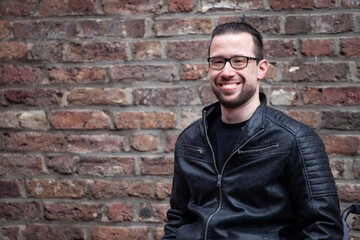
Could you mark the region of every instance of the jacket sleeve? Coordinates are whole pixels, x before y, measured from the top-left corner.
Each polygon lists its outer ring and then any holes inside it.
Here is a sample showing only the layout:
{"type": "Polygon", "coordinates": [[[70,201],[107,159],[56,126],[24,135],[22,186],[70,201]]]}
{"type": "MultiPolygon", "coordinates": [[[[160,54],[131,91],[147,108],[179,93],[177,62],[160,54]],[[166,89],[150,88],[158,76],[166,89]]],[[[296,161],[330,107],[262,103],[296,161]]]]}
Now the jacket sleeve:
{"type": "MultiPolygon", "coordinates": [[[[179,160],[176,148],[175,149],[175,154],[174,173],[172,185],[172,193],[170,199],[170,208],[167,213],[167,222],[164,228],[164,236],[162,240],[176,239],[177,230],[183,225],[195,221],[191,219],[195,218],[188,209],[188,204],[190,197],[190,191],[187,183],[185,179],[182,174],[179,162],[179,160]]],[[[179,143],[176,144],[179,145],[179,143]]]]}
{"type": "Polygon", "coordinates": [[[291,156],[288,167],[288,181],[290,191],[300,217],[300,223],[302,227],[303,239],[320,240],[341,240],[343,235],[343,229],[339,203],[336,186],[329,164],[328,156],[326,154],[324,145],[320,137],[309,127],[303,127],[297,134],[293,143],[291,156]]]}

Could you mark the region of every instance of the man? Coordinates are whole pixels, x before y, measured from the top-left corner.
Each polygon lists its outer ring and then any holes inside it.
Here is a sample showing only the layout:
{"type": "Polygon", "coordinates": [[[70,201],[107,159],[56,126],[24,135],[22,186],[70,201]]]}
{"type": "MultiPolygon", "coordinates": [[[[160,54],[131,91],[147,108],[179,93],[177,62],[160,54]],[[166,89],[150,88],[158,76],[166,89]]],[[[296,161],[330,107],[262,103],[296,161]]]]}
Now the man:
{"type": "Polygon", "coordinates": [[[165,232],[163,239],[205,240],[238,239],[248,240],[283,239],[291,240],[316,239],[341,240],[343,233],[339,205],[335,183],[329,165],[323,142],[311,128],[266,105],[266,96],[259,91],[260,80],[265,77],[269,64],[263,57],[263,46],[261,34],[249,24],[233,22],[218,26],[213,32],[209,52],[210,85],[219,102],[204,108],[202,119],[194,122],[182,132],[176,143],[173,186],[165,232]]]}

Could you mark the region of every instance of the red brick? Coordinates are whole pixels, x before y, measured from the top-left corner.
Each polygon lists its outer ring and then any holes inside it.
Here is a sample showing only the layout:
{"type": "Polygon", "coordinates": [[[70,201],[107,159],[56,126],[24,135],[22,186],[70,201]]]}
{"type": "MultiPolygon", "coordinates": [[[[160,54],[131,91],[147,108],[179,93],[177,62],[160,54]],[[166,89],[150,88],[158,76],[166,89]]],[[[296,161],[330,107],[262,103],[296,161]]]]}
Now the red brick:
{"type": "Polygon", "coordinates": [[[293,118],[307,125],[313,127],[311,128],[316,128],[318,124],[319,115],[318,112],[313,111],[297,110],[293,110],[289,111],[286,111],[286,115],[287,114],[293,118]]]}
{"type": "Polygon", "coordinates": [[[61,62],[62,57],[63,45],[62,43],[42,43],[40,44],[33,44],[30,49],[29,52],[28,59],[34,61],[32,60],[39,61],[46,61],[54,63],[57,62],[61,62]]]}
{"type": "Polygon", "coordinates": [[[189,105],[194,99],[194,94],[191,88],[161,88],[155,89],[149,88],[147,89],[135,89],[133,92],[133,99],[134,105],[158,106],[170,106],[189,105]]]}
{"type": "Polygon", "coordinates": [[[264,8],[263,1],[259,0],[247,1],[239,1],[227,0],[223,1],[213,0],[208,0],[205,5],[204,3],[202,6],[202,12],[211,12],[216,10],[217,11],[231,11],[249,9],[262,9],[264,8]]]}
{"type": "Polygon", "coordinates": [[[336,180],[339,179],[343,179],[345,178],[345,174],[347,174],[346,170],[347,166],[346,167],[346,162],[350,162],[351,161],[341,160],[336,160],[330,159],[329,163],[330,163],[331,170],[333,175],[336,180]]]}
{"type": "Polygon", "coordinates": [[[124,82],[145,81],[162,81],[167,82],[174,81],[176,69],[174,65],[119,65],[111,67],[110,71],[111,77],[111,82],[117,82],[119,81],[124,82]]]}
{"type": "Polygon", "coordinates": [[[194,9],[195,4],[196,6],[196,1],[194,0],[168,0],[168,8],[169,12],[192,12],[194,9]]]}
{"type": "Polygon", "coordinates": [[[105,69],[101,68],[93,67],[88,68],[86,67],[77,68],[67,67],[65,68],[54,68],[48,69],[48,74],[50,82],[55,83],[83,83],[98,82],[102,82],[105,80],[106,74],[105,69]]]}
{"type": "Polygon", "coordinates": [[[4,39],[10,37],[11,33],[10,28],[10,22],[6,20],[0,20],[0,39],[4,39]]]}
{"type": "Polygon", "coordinates": [[[22,85],[29,84],[27,85],[33,84],[42,83],[44,79],[44,75],[41,69],[36,67],[34,67],[27,65],[21,65],[17,66],[13,65],[0,65],[0,84],[3,85],[21,84],[22,85]]]}
{"type": "Polygon", "coordinates": [[[68,151],[73,152],[81,153],[98,152],[120,152],[124,150],[124,145],[126,145],[126,140],[123,136],[111,135],[71,135],[67,137],[68,147],[68,151]]]}
{"type": "MultiPolygon", "coordinates": [[[[174,151],[175,147],[175,144],[178,137],[180,133],[181,132],[175,131],[177,132],[171,132],[167,131],[165,134],[165,138],[166,142],[164,144],[164,152],[170,152],[174,151]]],[[[184,119],[182,122],[184,123],[184,119]]]]}
{"type": "Polygon", "coordinates": [[[80,227],[61,225],[56,225],[36,224],[27,224],[25,229],[24,232],[25,239],[29,240],[48,239],[59,239],[64,240],[85,239],[83,231],[84,230],[80,227]]]}
{"type": "Polygon", "coordinates": [[[14,42],[0,42],[0,60],[4,61],[15,60],[25,60],[27,56],[28,52],[28,49],[26,44],[14,42]]]}
{"type": "Polygon", "coordinates": [[[342,55],[349,57],[360,57],[360,38],[346,38],[342,39],[341,38],[340,47],[341,48],[340,50],[342,55]]]}
{"type": "Polygon", "coordinates": [[[269,4],[271,9],[278,10],[287,10],[306,9],[327,8],[331,8],[335,7],[336,1],[334,0],[321,0],[323,1],[310,0],[269,0],[269,4]]]}
{"type": "Polygon", "coordinates": [[[164,235],[164,228],[162,227],[158,227],[155,229],[154,236],[154,240],[161,240],[164,235]]]}
{"type": "Polygon", "coordinates": [[[13,240],[18,240],[19,232],[20,232],[20,228],[17,226],[3,226],[1,227],[0,228],[0,239],[13,240]]]}
{"type": "Polygon", "coordinates": [[[321,128],[328,129],[350,130],[359,130],[360,128],[360,112],[358,111],[353,112],[347,111],[325,111],[327,112],[322,112],[321,123],[321,128]]]}
{"type": "Polygon", "coordinates": [[[167,44],[166,51],[167,57],[168,59],[181,60],[202,59],[202,60],[207,58],[208,57],[208,53],[209,41],[203,41],[200,40],[196,41],[172,41],[167,44]]]}
{"type": "Polygon", "coordinates": [[[298,97],[297,90],[294,88],[288,88],[282,87],[284,88],[273,88],[271,93],[270,100],[271,104],[276,106],[280,105],[289,106],[297,106],[298,104],[298,97]]]}
{"type": "Polygon", "coordinates": [[[353,163],[352,169],[354,178],[356,179],[360,179],[360,160],[354,160],[353,163]]]}
{"type": "Polygon", "coordinates": [[[270,63],[269,66],[268,70],[264,79],[269,80],[270,80],[274,81],[278,79],[278,77],[279,73],[277,73],[281,70],[278,70],[276,65],[274,63],[270,63]]]}
{"type": "Polygon", "coordinates": [[[358,184],[337,184],[339,199],[340,201],[347,202],[359,202],[360,200],[360,185],[358,184]]]}
{"type": "Polygon", "coordinates": [[[60,110],[56,111],[53,111],[50,116],[50,120],[51,126],[55,129],[106,129],[110,128],[110,121],[109,116],[102,111],[94,110],[60,110]]]}
{"type": "Polygon", "coordinates": [[[305,56],[329,56],[333,55],[333,41],[329,39],[304,39],[300,41],[301,47],[301,53],[305,56]]]}
{"type": "Polygon", "coordinates": [[[93,227],[91,230],[91,239],[94,240],[131,240],[148,240],[149,238],[149,228],[145,227],[139,227],[135,226],[131,227],[116,227],[101,226],[97,227],[93,227]]]}
{"type": "Polygon", "coordinates": [[[89,20],[81,21],[80,24],[83,31],[82,36],[88,38],[100,36],[116,37],[127,38],[143,38],[145,35],[145,19],[118,20],[114,19],[110,20],[101,20],[97,19],[95,20],[89,20]]]}
{"type": "Polygon", "coordinates": [[[161,59],[162,57],[162,46],[160,41],[152,41],[148,42],[134,42],[132,51],[135,59],[138,60],[146,60],[161,59]]]}
{"type": "Polygon", "coordinates": [[[62,156],[58,156],[52,157],[50,155],[47,165],[47,167],[55,172],[57,172],[63,174],[70,174],[75,172],[76,166],[76,158],[71,156],[72,155],[60,155],[62,156]]]}
{"type": "Polygon", "coordinates": [[[135,14],[148,13],[154,13],[159,14],[161,10],[162,5],[162,1],[160,0],[137,1],[128,1],[108,0],[103,0],[102,3],[104,7],[104,12],[107,14],[131,15],[135,14]]]}
{"type": "Polygon", "coordinates": [[[97,14],[96,4],[96,0],[70,0],[68,1],[69,7],[69,11],[72,15],[76,14],[77,15],[84,15],[97,14]]]}
{"type": "Polygon", "coordinates": [[[144,203],[140,208],[139,213],[139,221],[142,222],[147,222],[162,223],[166,222],[167,218],[166,217],[166,213],[169,208],[169,205],[167,204],[148,204],[144,203]]]}
{"type": "Polygon", "coordinates": [[[358,9],[360,6],[360,2],[356,0],[341,0],[340,3],[340,4],[342,7],[351,8],[358,9]]]}
{"type": "Polygon", "coordinates": [[[183,64],[181,65],[180,74],[180,79],[183,80],[187,81],[190,80],[198,80],[207,79],[208,73],[208,65],[202,64],[183,64]]]}
{"type": "Polygon", "coordinates": [[[43,129],[45,130],[47,126],[47,120],[46,115],[44,111],[37,111],[33,110],[35,111],[12,111],[0,112],[0,128],[22,129],[43,129]]]}
{"type": "Polygon", "coordinates": [[[41,107],[61,105],[62,103],[62,99],[63,93],[61,92],[57,89],[52,89],[48,88],[48,89],[37,88],[35,89],[13,89],[5,90],[4,92],[4,96],[7,101],[12,104],[21,104],[29,106],[41,106],[41,107]]]}
{"type": "Polygon", "coordinates": [[[130,197],[144,198],[149,198],[153,197],[153,186],[151,183],[139,180],[133,180],[111,181],[95,180],[91,187],[92,196],[96,199],[114,199],[130,197]]]}
{"type": "Polygon", "coordinates": [[[358,106],[360,103],[360,96],[358,93],[360,92],[360,88],[352,87],[325,88],[306,88],[302,91],[304,104],[309,105],[337,106],[358,106]]]}
{"type": "Polygon", "coordinates": [[[266,56],[273,57],[292,57],[296,56],[296,52],[295,41],[293,40],[266,40],[264,44],[264,52],[266,56]]]}
{"type": "Polygon", "coordinates": [[[15,16],[13,17],[20,16],[28,16],[32,14],[36,6],[37,2],[36,0],[3,0],[1,1],[0,2],[0,16],[15,16]]]}
{"type": "Polygon", "coordinates": [[[45,218],[49,220],[72,221],[100,221],[102,216],[101,211],[101,204],[80,203],[56,202],[54,203],[44,203],[44,214],[45,218]]]}
{"type": "Polygon", "coordinates": [[[326,62],[324,61],[320,63],[311,63],[297,64],[299,65],[293,64],[284,64],[282,72],[283,78],[286,81],[294,81],[299,82],[303,81],[308,82],[320,81],[327,82],[344,82],[348,80],[349,65],[345,62],[326,62]]]}
{"type": "MultiPolygon", "coordinates": [[[[21,196],[21,192],[20,192],[23,187],[21,186],[23,185],[20,181],[16,180],[0,180],[0,198],[13,197],[19,197],[21,196]]],[[[3,159],[0,159],[1,165],[3,165],[4,164],[2,160],[3,159]]],[[[1,169],[4,167],[0,167],[0,172],[4,171],[1,169]]],[[[0,158],[2,158],[1,154],[0,157],[0,158]]],[[[9,163],[4,163],[7,164],[9,163]]],[[[0,236],[1,238],[1,233],[0,236]]],[[[0,175],[2,175],[1,173],[0,175]]]]}
{"type": "Polygon", "coordinates": [[[17,133],[9,133],[5,134],[4,142],[7,150],[18,151],[36,151],[57,152],[62,151],[64,146],[65,142],[64,138],[62,134],[47,133],[35,132],[19,132],[17,133]]]}
{"type": "Polygon", "coordinates": [[[137,135],[133,136],[130,143],[132,148],[137,151],[144,152],[150,151],[154,151],[158,150],[158,148],[159,140],[157,136],[146,134],[140,134],[142,135],[137,135]]]}
{"type": "Polygon", "coordinates": [[[155,186],[155,195],[157,199],[162,200],[163,200],[170,197],[172,188],[172,184],[171,180],[163,180],[158,182],[157,182],[155,186]]]}
{"type": "Polygon", "coordinates": [[[207,105],[215,102],[217,99],[213,92],[211,88],[212,87],[208,85],[210,84],[204,84],[199,87],[200,100],[202,104],[207,105]]]}
{"type": "Polygon", "coordinates": [[[176,36],[181,35],[202,34],[211,34],[212,29],[211,19],[207,18],[186,18],[176,19],[173,18],[169,19],[159,19],[154,22],[154,32],[156,36],[176,36]]]}
{"type": "Polygon", "coordinates": [[[122,105],[126,104],[126,94],[123,90],[115,88],[77,88],[70,90],[67,96],[67,100],[70,105],[80,106],[91,105],[122,105]]]}
{"type": "Polygon", "coordinates": [[[142,160],[140,170],[142,175],[169,175],[173,174],[173,169],[174,161],[173,157],[154,157],[156,158],[150,157],[143,157],[142,160]]]}
{"type": "Polygon", "coordinates": [[[49,16],[64,15],[68,13],[68,7],[66,3],[66,1],[60,0],[42,0],[39,4],[38,9],[39,7],[39,12],[40,16],[49,16]]]}
{"type": "Polygon", "coordinates": [[[336,135],[332,136],[328,135],[327,136],[323,135],[322,138],[326,147],[326,150],[328,154],[333,154],[346,155],[350,156],[359,154],[360,148],[360,138],[355,136],[348,136],[344,135],[342,136],[336,135]]]}
{"type": "Polygon", "coordinates": [[[107,61],[124,60],[128,59],[126,48],[126,44],[119,42],[82,42],[80,43],[71,43],[66,46],[64,54],[63,61],[68,62],[92,62],[107,61]]]}
{"type": "Polygon", "coordinates": [[[134,158],[126,157],[81,157],[77,163],[77,173],[80,175],[85,175],[108,176],[116,176],[135,175],[135,163],[136,163],[134,158]]]}
{"type": "Polygon", "coordinates": [[[0,175],[10,176],[17,175],[24,175],[33,176],[40,175],[42,171],[42,167],[43,157],[40,155],[33,154],[29,154],[23,155],[25,154],[9,153],[1,153],[0,156],[0,175]]]}
{"type": "Polygon", "coordinates": [[[152,112],[148,113],[144,112],[121,112],[114,115],[114,121],[116,128],[121,129],[154,129],[152,128],[161,129],[168,129],[175,128],[176,124],[176,115],[171,112],[152,112]]]}
{"type": "Polygon", "coordinates": [[[133,221],[135,217],[135,213],[133,208],[130,204],[118,203],[113,203],[115,204],[110,204],[107,208],[107,216],[110,222],[126,222],[133,221]]]}
{"type": "Polygon", "coordinates": [[[34,220],[38,218],[40,213],[38,212],[39,206],[37,203],[31,202],[14,202],[10,203],[4,202],[0,202],[0,221],[4,222],[17,221],[27,221],[34,220]]]}
{"type": "Polygon", "coordinates": [[[85,180],[70,180],[48,179],[32,179],[27,181],[26,185],[28,197],[41,198],[68,198],[77,199],[85,197],[87,188],[87,184],[85,180]]]}

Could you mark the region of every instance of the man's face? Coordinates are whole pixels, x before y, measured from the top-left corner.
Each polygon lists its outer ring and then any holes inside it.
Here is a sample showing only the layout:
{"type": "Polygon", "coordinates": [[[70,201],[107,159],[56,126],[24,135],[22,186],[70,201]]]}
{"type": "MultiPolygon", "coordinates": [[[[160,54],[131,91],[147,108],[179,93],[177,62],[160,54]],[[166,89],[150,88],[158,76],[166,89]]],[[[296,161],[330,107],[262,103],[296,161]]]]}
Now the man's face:
{"type": "MultiPolygon", "coordinates": [[[[240,107],[249,104],[258,97],[259,87],[259,80],[265,75],[267,68],[267,64],[265,69],[262,68],[261,61],[258,66],[255,60],[249,60],[247,67],[239,70],[233,69],[228,61],[226,63],[223,69],[219,70],[209,69],[211,86],[214,93],[223,107],[230,108],[240,107]]],[[[230,58],[236,56],[240,56],[255,57],[254,44],[251,34],[245,33],[230,33],[227,34],[215,36],[212,41],[210,48],[210,57],[217,57],[230,58]]]]}

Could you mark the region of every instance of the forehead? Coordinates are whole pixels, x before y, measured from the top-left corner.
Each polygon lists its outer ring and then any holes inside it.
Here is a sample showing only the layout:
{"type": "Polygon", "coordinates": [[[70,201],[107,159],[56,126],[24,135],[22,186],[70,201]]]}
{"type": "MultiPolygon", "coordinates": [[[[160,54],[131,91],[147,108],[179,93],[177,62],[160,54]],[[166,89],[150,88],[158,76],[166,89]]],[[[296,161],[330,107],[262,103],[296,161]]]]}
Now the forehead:
{"type": "Polygon", "coordinates": [[[235,55],[254,56],[255,51],[254,50],[254,42],[252,36],[248,33],[242,32],[240,33],[228,33],[214,36],[211,42],[210,49],[210,56],[217,56],[230,57],[235,55]]]}

